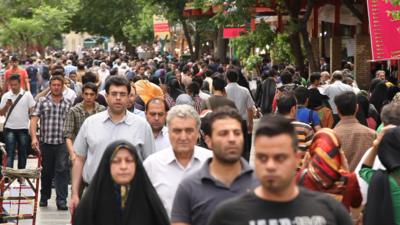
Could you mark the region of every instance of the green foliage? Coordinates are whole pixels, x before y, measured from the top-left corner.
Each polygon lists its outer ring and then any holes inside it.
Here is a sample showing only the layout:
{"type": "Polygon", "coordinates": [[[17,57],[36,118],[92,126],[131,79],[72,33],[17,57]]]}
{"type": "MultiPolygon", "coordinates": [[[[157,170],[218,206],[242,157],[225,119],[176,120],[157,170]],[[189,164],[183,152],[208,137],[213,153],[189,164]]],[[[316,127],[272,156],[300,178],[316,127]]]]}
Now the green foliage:
{"type": "Polygon", "coordinates": [[[233,47],[237,55],[240,59],[246,60],[252,53],[251,49],[259,48],[261,50],[265,50],[267,45],[271,46],[273,44],[275,33],[270,29],[269,25],[265,23],[260,23],[255,31],[246,33],[239,37],[231,40],[231,47],[233,47]]]}
{"type": "Polygon", "coordinates": [[[38,45],[43,46],[52,45],[57,38],[64,32],[74,11],[72,9],[77,2],[77,0],[48,1],[32,0],[16,0],[12,1],[8,0],[0,0],[0,10],[5,13],[0,14],[0,43],[9,45],[24,52],[29,45],[38,45]]]}
{"type": "Polygon", "coordinates": [[[289,42],[288,35],[286,34],[277,34],[274,39],[274,41],[271,47],[271,58],[276,62],[294,62],[294,57],[291,51],[291,48],[289,42]]]}

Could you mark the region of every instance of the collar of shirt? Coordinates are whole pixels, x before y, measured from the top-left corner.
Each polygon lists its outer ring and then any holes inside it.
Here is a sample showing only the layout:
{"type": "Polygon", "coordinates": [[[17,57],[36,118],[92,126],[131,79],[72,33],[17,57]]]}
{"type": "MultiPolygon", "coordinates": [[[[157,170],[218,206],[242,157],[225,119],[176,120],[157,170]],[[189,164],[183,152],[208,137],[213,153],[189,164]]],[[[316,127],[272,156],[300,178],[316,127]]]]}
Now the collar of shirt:
{"type": "MultiPolygon", "coordinates": [[[[204,163],[199,171],[201,180],[210,180],[216,184],[222,183],[221,182],[217,180],[210,174],[209,165],[212,159],[213,158],[211,158],[204,162],[204,163]]],[[[242,167],[241,173],[237,176],[239,177],[245,174],[253,172],[253,170],[247,162],[247,161],[242,158],[240,160],[242,167]]]]}
{"type": "Polygon", "coordinates": [[[225,86],[227,87],[234,86],[238,86],[238,83],[236,82],[231,82],[233,83],[229,83],[225,86]]]}
{"type": "MultiPolygon", "coordinates": [[[[53,99],[50,91],[45,98],[50,101],[53,102],[53,99]]],[[[65,98],[63,97],[65,96],[62,96],[60,102],[63,102],[65,98]]]]}
{"type": "MultiPolygon", "coordinates": [[[[165,158],[164,163],[166,165],[170,164],[174,162],[177,162],[179,164],[175,156],[175,154],[172,148],[172,147],[169,148],[162,151],[168,151],[168,153],[165,158]]],[[[194,147],[194,151],[192,157],[192,158],[188,164],[186,168],[189,168],[193,161],[195,160],[199,160],[199,153],[195,150],[199,147],[195,146],[194,147]]]]}
{"type": "MultiPolygon", "coordinates": [[[[128,115],[132,114],[127,110],[126,109],[126,113],[122,120],[117,123],[122,123],[122,122],[127,124],[128,125],[132,125],[133,123],[134,122],[132,117],[128,115]]],[[[106,122],[108,120],[112,121],[111,118],[111,117],[108,110],[104,110],[106,111],[102,114],[100,115],[102,116],[101,121],[106,122]]]]}
{"type": "Polygon", "coordinates": [[[156,135],[155,139],[166,137],[168,137],[168,128],[165,126],[164,126],[157,136],[156,135]]]}
{"type": "Polygon", "coordinates": [[[9,91],[11,96],[13,96],[11,97],[17,96],[21,94],[22,96],[23,91],[21,88],[20,91],[16,94],[14,94],[11,90],[9,91]]]}
{"type": "Polygon", "coordinates": [[[355,118],[341,118],[337,125],[347,124],[351,124],[358,123],[360,122],[355,118]]]}
{"type": "MultiPolygon", "coordinates": [[[[81,113],[85,114],[86,112],[84,107],[84,103],[83,101],[81,102],[76,105],[81,113]]],[[[96,102],[95,103],[95,104],[94,108],[93,113],[95,113],[99,112],[100,108],[100,104],[96,102]]]]}

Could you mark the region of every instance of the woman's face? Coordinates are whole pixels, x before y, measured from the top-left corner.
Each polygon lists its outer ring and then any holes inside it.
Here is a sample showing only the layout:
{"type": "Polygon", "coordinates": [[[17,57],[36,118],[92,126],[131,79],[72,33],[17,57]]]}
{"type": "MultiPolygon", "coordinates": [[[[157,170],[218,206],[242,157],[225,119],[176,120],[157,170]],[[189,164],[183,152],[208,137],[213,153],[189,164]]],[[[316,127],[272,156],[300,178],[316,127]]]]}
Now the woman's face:
{"type": "Polygon", "coordinates": [[[134,158],[128,150],[124,148],[118,150],[111,162],[111,169],[110,167],[112,179],[119,185],[126,185],[130,183],[134,177],[135,173],[136,167],[135,159],[134,158]]]}

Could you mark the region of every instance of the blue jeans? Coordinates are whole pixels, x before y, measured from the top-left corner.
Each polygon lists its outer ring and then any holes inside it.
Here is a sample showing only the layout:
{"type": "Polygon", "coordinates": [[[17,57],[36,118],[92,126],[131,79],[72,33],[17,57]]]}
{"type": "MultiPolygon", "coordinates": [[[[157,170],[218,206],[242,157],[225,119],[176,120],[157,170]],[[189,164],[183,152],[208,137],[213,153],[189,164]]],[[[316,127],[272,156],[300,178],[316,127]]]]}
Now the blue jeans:
{"type": "Polygon", "coordinates": [[[5,128],[4,130],[4,134],[5,146],[7,153],[7,167],[11,167],[12,168],[14,164],[14,154],[17,146],[18,144],[18,169],[23,169],[26,167],[27,157],[27,153],[29,142],[29,136],[28,129],[13,129],[5,128]]]}

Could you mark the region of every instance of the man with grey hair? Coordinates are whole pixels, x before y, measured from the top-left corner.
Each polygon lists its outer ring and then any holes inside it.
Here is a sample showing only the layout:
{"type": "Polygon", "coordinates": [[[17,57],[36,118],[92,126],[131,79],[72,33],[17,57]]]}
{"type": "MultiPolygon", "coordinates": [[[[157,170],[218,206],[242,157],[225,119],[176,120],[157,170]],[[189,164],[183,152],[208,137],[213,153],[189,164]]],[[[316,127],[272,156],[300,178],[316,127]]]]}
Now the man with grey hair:
{"type": "Polygon", "coordinates": [[[337,96],[347,91],[349,91],[354,92],[352,87],[348,85],[343,83],[343,72],[338,70],[335,70],[332,75],[332,79],[329,85],[326,86],[321,93],[322,94],[327,95],[329,98],[329,103],[332,108],[332,110],[334,121],[334,125],[336,125],[340,119],[338,113],[334,99],[337,96]]]}
{"type": "Polygon", "coordinates": [[[383,70],[378,70],[377,72],[376,70],[375,76],[376,76],[375,78],[385,81],[386,81],[386,72],[383,70]]]}
{"type": "Polygon", "coordinates": [[[200,168],[203,163],[212,156],[212,152],[209,150],[196,146],[195,146],[199,137],[200,122],[200,118],[194,107],[187,105],[176,105],[168,112],[167,119],[167,123],[168,131],[171,147],[155,153],[151,155],[145,160],[143,164],[150,179],[153,185],[161,199],[168,214],[170,216],[172,206],[177,188],[182,179],[192,172],[200,168]]]}
{"type": "Polygon", "coordinates": [[[64,67],[64,72],[66,77],[69,77],[69,74],[74,71],[76,72],[77,71],[77,67],[73,65],[71,60],[69,58],[66,62],[66,65],[64,67]]]}

